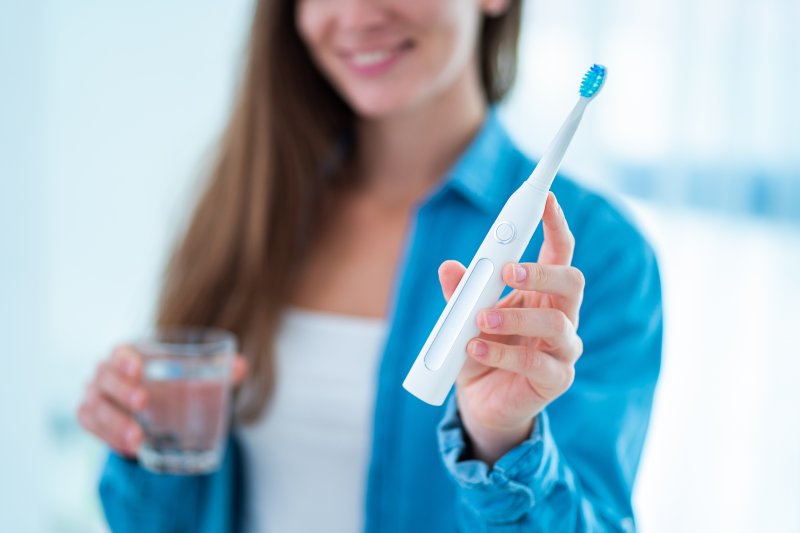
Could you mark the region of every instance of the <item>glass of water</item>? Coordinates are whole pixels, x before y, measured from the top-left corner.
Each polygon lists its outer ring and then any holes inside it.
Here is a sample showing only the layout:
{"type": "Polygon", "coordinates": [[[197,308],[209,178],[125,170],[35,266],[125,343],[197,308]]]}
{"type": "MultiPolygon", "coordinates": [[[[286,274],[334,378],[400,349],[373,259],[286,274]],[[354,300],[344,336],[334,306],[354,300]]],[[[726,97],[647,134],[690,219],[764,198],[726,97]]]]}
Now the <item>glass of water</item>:
{"type": "Polygon", "coordinates": [[[157,472],[180,474],[195,474],[211,472],[219,466],[229,422],[229,413],[232,365],[237,349],[237,340],[234,334],[220,329],[197,327],[159,328],[153,335],[133,343],[143,360],[142,386],[146,389],[148,398],[145,408],[136,415],[143,430],[144,439],[137,452],[138,459],[145,468],[157,472]]]}

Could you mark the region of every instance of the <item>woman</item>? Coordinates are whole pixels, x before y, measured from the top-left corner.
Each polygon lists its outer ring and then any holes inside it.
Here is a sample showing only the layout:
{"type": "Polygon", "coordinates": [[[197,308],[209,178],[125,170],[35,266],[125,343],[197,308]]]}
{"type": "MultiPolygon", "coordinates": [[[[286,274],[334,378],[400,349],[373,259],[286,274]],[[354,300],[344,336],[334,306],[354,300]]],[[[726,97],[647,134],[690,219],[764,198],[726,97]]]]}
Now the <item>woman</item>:
{"type": "Polygon", "coordinates": [[[77,414],[82,424],[113,447],[99,486],[106,516],[113,531],[377,531],[384,532],[633,530],[631,495],[660,364],[661,304],[658,270],[651,249],[628,221],[604,199],[562,176],[557,177],[541,225],[519,264],[504,265],[503,276],[509,286],[495,309],[479,316],[481,335],[468,346],[469,358],[443,408],[429,407],[404,391],[400,385],[445,302],[453,292],[479,242],[508,197],[535,165],[512,144],[491,106],[506,93],[513,79],[520,11],[519,0],[386,0],[379,2],[351,0],[260,1],[256,10],[243,84],[208,185],[170,262],[160,301],[158,324],[206,324],[235,331],[244,344],[235,368],[239,386],[236,419],[221,470],[206,476],[160,476],[143,471],[133,459],[142,434],[131,415],[147,401],[139,382],[142,361],[130,347],[120,346],[99,369],[77,414]]]}

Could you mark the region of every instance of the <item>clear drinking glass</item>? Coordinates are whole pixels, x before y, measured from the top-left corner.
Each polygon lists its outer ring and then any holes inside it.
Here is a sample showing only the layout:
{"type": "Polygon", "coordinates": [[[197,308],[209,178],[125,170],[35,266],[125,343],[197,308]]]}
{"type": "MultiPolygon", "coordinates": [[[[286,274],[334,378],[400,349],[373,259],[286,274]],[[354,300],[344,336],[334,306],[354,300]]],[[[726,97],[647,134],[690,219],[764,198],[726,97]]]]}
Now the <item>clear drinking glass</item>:
{"type": "Polygon", "coordinates": [[[143,372],[142,383],[147,392],[148,400],[144,409],[136,415],[144,433],[144,439],[137,453],[140,463],[147,469],[158,472],[182,474],[208,473],[218,467],[223,450],[224,438],[228,430],[232,364],[238,344],[234,334],[220,329],[197,327],[158,328],[151,336],[135,342],[134,346],[143,358],[143,372]]]}

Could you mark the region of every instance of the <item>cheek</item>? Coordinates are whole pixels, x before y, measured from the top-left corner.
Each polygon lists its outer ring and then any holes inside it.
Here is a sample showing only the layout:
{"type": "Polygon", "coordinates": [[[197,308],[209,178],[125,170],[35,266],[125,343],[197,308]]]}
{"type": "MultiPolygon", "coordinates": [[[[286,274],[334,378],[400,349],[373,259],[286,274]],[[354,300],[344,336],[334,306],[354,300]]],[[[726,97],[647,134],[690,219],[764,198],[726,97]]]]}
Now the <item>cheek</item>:
{"type": "Polygon", "coordinates": [[[330,7],[333,2],[329,2],[317,0],[300,0],[296,3],[294,17],[296,30],[301,39],[311,51],[316,55],[316,51],[319,47],[319,43],[323,40],[325,32],[331,18],[331,11],[330,7]]]}
{"type": "Polygon", "coordinates": [[[295,13],[295,27],[298,34],[305,47],[312,62],[325,77],[332,80],[336,78],[335,71],[336,60],[331,49],[330,42],[336,27],[337,12],[336,7],[337,2],[330,0],[300,0],[296,2],[295,13]]]}
{"type": "Polygon", "coordinates": [[[445,82],[461,71],[472,58],[476,51],[480,18],[480,11],[474,0],[452,0],[448,1],[427,1],[424,8],[419,11],[418,23],[424,34],[423,52],[424,62],[429,74],[445,82]]]}

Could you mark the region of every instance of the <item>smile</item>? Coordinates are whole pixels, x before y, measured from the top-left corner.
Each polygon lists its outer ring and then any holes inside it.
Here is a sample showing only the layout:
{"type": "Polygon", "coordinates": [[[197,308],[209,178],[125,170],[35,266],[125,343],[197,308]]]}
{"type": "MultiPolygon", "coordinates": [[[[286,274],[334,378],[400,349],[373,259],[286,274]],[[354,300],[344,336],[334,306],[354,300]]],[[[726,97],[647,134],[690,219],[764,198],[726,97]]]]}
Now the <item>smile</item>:
{"type": "Polygon", "coordinates": [[[387,71],[409,50],[414,47],[412,41],[404,41],[398,46],[387,48],[379,48],[349,52],[346,52],[341,55],[350,69],[360,75],[375,76],[383,73],[387,71]]]}

